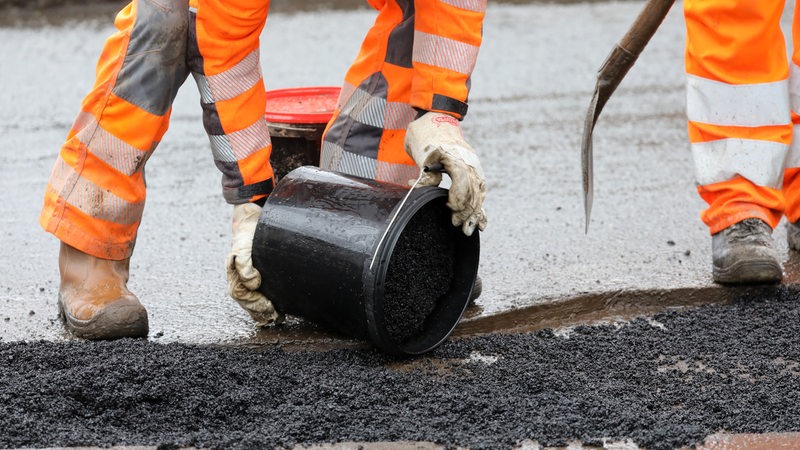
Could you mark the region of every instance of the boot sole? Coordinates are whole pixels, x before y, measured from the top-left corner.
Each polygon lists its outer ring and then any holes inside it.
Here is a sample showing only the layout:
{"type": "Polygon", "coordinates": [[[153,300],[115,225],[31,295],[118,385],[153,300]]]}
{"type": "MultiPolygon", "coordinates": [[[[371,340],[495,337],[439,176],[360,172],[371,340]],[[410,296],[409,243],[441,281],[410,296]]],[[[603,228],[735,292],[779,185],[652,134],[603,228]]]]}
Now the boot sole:
{"type": "Polygon", "coordinates": [[[715,282],[722,284],[745,284],[768,283],[776,283],[781,281],[783,274],[781,265],[775,261],[742,261],[732,265],[728,268],[724,269],[714,266],[713,269],[713,278],[715,282]]]}
{"type": "Polygon", "coordinates": [[[131,304],[112,304],[89,320],[80,320],[69,314],[64,304],[63,296],[59,293],[58,300],[59,315],[63,321],[66,328],[76,337],[91,340],[107,340],[125,338],[139,338],[148,336],[149,331],[149,324],[146,310],[141,305],[131,304]]]}

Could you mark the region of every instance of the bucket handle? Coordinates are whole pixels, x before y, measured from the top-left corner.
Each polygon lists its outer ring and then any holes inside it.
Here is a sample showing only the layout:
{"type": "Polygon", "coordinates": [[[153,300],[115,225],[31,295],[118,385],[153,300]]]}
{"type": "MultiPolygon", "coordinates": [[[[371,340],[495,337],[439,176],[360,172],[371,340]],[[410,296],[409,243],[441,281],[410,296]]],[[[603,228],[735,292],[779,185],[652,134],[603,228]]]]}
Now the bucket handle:
{"type": "Polygon", "coordinates": [[[397,216],[412,192],[427,172],[445,172],[442,163],[437,163],[430,166],[425,166],[416,180],[411,186],[406,194],[399,204],[386,227],[376,247],[373,257],[369,266],[369,270],[372,270],[374,264],[378,254],[387,235],[397,216]]]}

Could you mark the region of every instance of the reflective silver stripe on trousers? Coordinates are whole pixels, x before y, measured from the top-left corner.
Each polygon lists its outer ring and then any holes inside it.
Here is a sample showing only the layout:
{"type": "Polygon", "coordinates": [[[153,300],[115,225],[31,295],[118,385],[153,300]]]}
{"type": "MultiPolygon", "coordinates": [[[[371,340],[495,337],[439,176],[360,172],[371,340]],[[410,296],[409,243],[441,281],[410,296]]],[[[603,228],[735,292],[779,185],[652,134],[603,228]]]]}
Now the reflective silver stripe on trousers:
{"type": "MultiPolygon", "coordinates": [[[[232,68],[219,74],[208,76],[199,73],[193,72],[201,97],[202,103],[209,104],[232,99],[247,92],[259,83],[262,78],[259,55],[260,51],[257,48],[232,68]]],[[[261,118],[254,123],[244,129],[222,135],[209,135],[213,156],[216,161],[231,162],[239,161],[270,145],[269,131],[265,119],[261,118]]]]}
{"type": "Polygon", "coordinates": [[[242,160],[271,144],[267,122],[264,120],[259,120],[248,128],[225,135],[209,135],[213,156],[216,161],[229,162],[234,162],[242,160]]]}
{"type": "Polygon", "coordinates": [[[386,110],[386,100],[381,97],[373,96],[361,89],[357,89],[352,95],[345,108],[341,113],[355,120],[360,123],[378,128],[384,128],[384,118],[386,110]]]}
{"type": "Polygon", "coordinates": [[[472,73],[478,55],[479,47],[440,36],[417,31],[415,31],[414,40],[413,61],[450,70],[456,72],[467,75],[472,73]]]}
{"type": "Polygon", "coordinates": [[[228,100],[236,97],[246,92],[251,89],[262,79],[262,75],[259,56],[260,50],[256,49],[235,65],[229,69],[218,74],[212,75],[206,75],[206,79],[209,89],[213,96],[213,101],[218,102],[228,100]]]}
{"type": "Polygon", "coordinates": [[[344,106],[349,100],[352,95],[356,90],[356,86],[345,82],[342,87],[337,101],[336,108],[338,110],[342,110],[344,106]]]}
{"type": "Polygon", "coordinates": [[[367,157],[347,152],[340,147],[325,141],[322,146],[320,167],[326,170],[330,170],[364,178],[406,186],[409,181],[418,177],[420,169],[415,165],[400,164],[383,162],[367,157]]]}
{"type": "MultiPolygon", "coordinates": [[[[691,122],[722,126],[753,127],[788,125],[791,121],[789,105],[789,80],[783,80],[767,83],[736,85],[715,81],[692,75],[687,75],[687,118],[691,122]]],[[[692,143],[691,147],[695,169],[696,182],[701,186],[729,180],[740,174],[757,185],[779,189],[782,182],[784,165],[790,147],[780,142],[737,138],[728,138],[713,141],[692,143]]]]}
{"type": "Polygon", "coordinates": [[[129,176],[142,169],[159,142],[154,142],[149,150],[141,150],[127,143],[108,132],[99,125],[92,114],[81,111],[72,128],[77,131],[76,138],[85,145],[93,155],[124,175],[129,176]]]}
{"type": "MultiPolygon", "coordinates": [[[[789,92],[790,92],[790,103],[792,111],[797,115],[800,110],[800,67],[796,64],[792,62],[790,65],[789,92]]],[[[793,125],[793,137],[791,145],[787,155],[785,164],[787,168],[795,168],[800,167],[800,125],[793,125]]]]}
{"type": "Polygon", "coordinates": [[[769,83],[734,85],[715,81],[692,75],[687,75],[687,116],[689,121],[717,125],[751,127],[777,125],[790,124],[789,89],[788,79],[769,83]]]}
{"type": "Polygon", "coordinates": [[[788,150],[789,145],[768,141],[730,138],[706,142],[691,144],[696,180],[699,185],[708,185],[733,179],[736,175],[740,175],[757,185],[780,189],[782,184],[784,163],[788,150]]]}
{"type": "Polygon", "coordinates": [[[52,190],[63,196],[62,192],[66,186],[73,186],[68,196],[65,200],[88,216],[106,221],[124,225],[136,224],[141,219],[145,202],[130,203],[107,190],[96,185],[87,179],[79,176],[64,160],[59,157],[53,171],[59,175],[51,178],[50,185],[52,190]]]}
{"type": "Polygon", "coordinates": [[[400,102],[387,102],[384,98],[371,95],[363,90],[357,89],[349,96],[349,100],[343,109],[341,110],[340,115],[349,117],[360,123],[378,128],[396,130],[405,130],[416,114],[414,110],[409,104],[400,102]]]}
{"type": "Polygon", "coordinates": [[[377,160],[367,157],[344,151],[341,147],[329,142],[323,142],[321,153],[321,160],[320,165],[323,169],[346,173],[347,174],[364,178],[375,179],[377,172],[377,160]]]}

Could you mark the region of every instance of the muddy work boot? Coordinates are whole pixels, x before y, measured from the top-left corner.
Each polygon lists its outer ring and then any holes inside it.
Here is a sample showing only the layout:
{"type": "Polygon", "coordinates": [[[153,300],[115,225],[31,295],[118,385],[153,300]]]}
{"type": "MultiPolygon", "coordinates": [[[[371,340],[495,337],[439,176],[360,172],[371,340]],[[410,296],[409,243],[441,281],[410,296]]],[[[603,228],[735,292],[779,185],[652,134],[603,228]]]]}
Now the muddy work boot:
{"type": "Polygon", "coordinates": [[[147,312],[136,296],[129,291],[126,285],[129,275],[129,260],[116,261],[98,258],[83,252],[62,242],[59,257],[59,267],[61,275],[61,283],[58,300],[59,313],[64,321],[65,327],[77,337],[94,340],[116,339],[126,337],[146,337],[149,330],[147,312]]]}
{"type": "Polygon", "coordinates": [[[760,219],[750,218],[735,224],[713,235],[712,242],[713,278],[715,282],[723,284],[768,283],[779,282],[782,278],[782,268],[777,251],[774,246],[771,227],[760,219]]]}
{"type": "Polygon", "coordinates": [[[469,304],[470,306],[474,305],[477,298],[479,298],[482,292],[482,281],[481,276],[477,275],[470,295],[469,304]]]}
{"type": "Polygon", "coordinates": [[[787,242],[790,249],[796,251],[800,251],[800,221],[792,223],[788,221],[786,230],[787,232],[787,242]]]}

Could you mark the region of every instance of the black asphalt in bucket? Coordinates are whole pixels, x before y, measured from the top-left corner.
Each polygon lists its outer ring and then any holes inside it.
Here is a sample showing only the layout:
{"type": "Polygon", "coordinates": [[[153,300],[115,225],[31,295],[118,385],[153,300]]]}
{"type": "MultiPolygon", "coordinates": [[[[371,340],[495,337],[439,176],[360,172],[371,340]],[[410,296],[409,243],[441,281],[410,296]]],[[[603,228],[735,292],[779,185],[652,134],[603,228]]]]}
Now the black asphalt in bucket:
{"type": "Polygon", "coordinates": [[[468,304],[479,263],[479,233],[468,237],[451,224],[449,210],[446,205],[448,190],[436,187],[415,188],[397,211],[409,188],[349,176],[308,166],[293,170],[280,181],[266,202],[254,236],[253,263],[262,275],[261,291],[272,301],[279,312],[307,319],[348,336],[367,340],[386,353],[402,355],[422,354],[440,345],[455,328],[468,304]]]}

